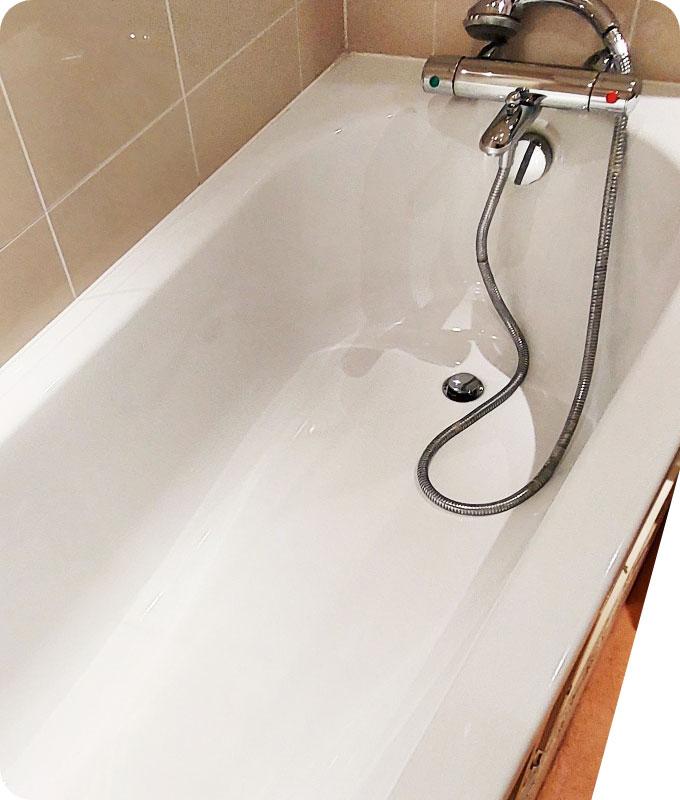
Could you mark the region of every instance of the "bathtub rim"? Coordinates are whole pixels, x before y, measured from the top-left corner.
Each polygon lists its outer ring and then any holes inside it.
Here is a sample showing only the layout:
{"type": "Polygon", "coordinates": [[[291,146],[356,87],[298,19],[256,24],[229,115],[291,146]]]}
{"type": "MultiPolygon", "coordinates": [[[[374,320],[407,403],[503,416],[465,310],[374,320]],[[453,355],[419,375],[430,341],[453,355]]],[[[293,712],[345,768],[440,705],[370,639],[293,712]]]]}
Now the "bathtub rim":
{"type": "MultiPolygon", "coordinates": [[[[438,774],[440,782],[430,787],[433,800],[469,789],[469,777],[485,772],[488,795],[481,789],[478,797],[493,797],[493,787],[510,786],[516,771],[569,671],[634,537],[680,440],[669,431],[680,431],[680,409],[674,408],[673,399],[680,390],[680,375],[669,375],[662,408],[644,429],[634,429],[626,439],[619,434],[620,422],[630,418],[638,405],[635,394],[636,370],[664,371],[673,355],[673,342],[680,340],[680,290],[675,291],[645,346],[594,431],[504,587],[459,672],[453,676],[448,694],[397,778],[397,790],[403,777],[414,774],[424,788],[438,774]],[[502,691],[502,706],[518,725],[512,742],[495,746],[493,763],[489,763],[483,742],[452,742],[443,761],[438,717],[451,711],[462,698],[470,704],[498,693],[499,676],[487,675],[479,666],[490,652],[502,652],[515,662],[510,668],[525,675],[524,681],[502,691]],[[532,633],[510,609],[527,607],[527,591],[536,575],[543,572],[544,595],[550,597],[551,573],[559,580],[563,558],[550,551],[567,540],[574,566],[592,544],[586,533],[598,521],[597,551],[588,553],[589,595],[580,592],[576,611],[571,608],[568,623],[538,644],[532,633]],[[604,495],[614,490],[619,511],[616,516],[603,507],[593,510],[585,499],[604,495]],[[627,452],[635,451],[638,469],[628,469],[627,452]],[[619,481],[607,472],[609,463],[617,464],[619,481]],[[522,660],[529,652],[534,660],[528,670],[522,660]],[[555,672],[556,653],[562,660],[555,672]]],[[[120,291],[126,275],[132,276],[142,267],[148,251],[190,217],[192,210],[206,208],[210,197],[224,192],[228,177],[237,169],[250,175],[262,145],[274,137],[279,115],[211,178],[205,182],[0,370],[0,404],[13,403],[22,420],[29,414],[22,402],[31,397],[41,400],[62,374],[69,375],[96,350],[97,342],[79,335],[83,325],[97,324],[96,315],[105,305],[113,315],[99,335],[111,337],[185,260],[181,252],[173,255],[176,264],[130,295],[120,291]],[[68,366],[53,357],[69,349],[68,366]]],[[[561,600],[553,591],[551,600],[542,605],[533,626],[549,629],[563,610],[561,600]]],[[[393,58],[408,64],[422,63],[422,59],[354,55],[342,57],[331,69],[360,68],[363,59],[393,58]]],[[[657,97],[680,97],[680,84],[661,84],[657,97]]],[[[483,731],[490,721],[470,711],[467,715],[483,731]]],[[[311,86],[281,113],[287,114],[310,93],[311,86]]],[[[323,74],[312,86],[324,81],[323,74]]]]}

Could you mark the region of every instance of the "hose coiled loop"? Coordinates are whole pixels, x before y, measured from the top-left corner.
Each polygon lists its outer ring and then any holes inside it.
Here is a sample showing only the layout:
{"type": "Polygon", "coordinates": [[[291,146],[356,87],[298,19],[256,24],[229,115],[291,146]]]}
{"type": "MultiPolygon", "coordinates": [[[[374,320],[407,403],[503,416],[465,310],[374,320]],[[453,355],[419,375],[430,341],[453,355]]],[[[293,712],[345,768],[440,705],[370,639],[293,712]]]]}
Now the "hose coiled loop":
{"type": "MultiPolygon", "coordinates": [[[[555,445],[544,465],[529,482],[512,494],[500,500],[484,503],[467,503],[446,497],[433,486],[429,478],[429,467],[433,458],[442,447],[503,403],[520,387],[528,372],[530,359],[528,344],[521,330],[504,301],[495,281],[488,259],[488,232],[509,174],[513,154],[508,158],[502,158],[478,227],[476,245],[478,266],[487,291],[496,311],[514,342],[518,357],[517,369],[508,383],[498,392],[467,415],[438,434],[426,447],[418,463],[417,476],[420,487],[428,499],[444,510],[468,516],[483,516],[501,513],[513,509],[537,493],[551,478],[564,456],[578,425],[589,392],[595,365],[602,313],[609,255],[619,182],[625,158],[627,117],[624,113],[618,117],[614,127],[601,213],[585,346],[578,384],[566,421],[555,445]]],[[[630,62],[618,65],[620,72],[630,72],[630,62]]]]}

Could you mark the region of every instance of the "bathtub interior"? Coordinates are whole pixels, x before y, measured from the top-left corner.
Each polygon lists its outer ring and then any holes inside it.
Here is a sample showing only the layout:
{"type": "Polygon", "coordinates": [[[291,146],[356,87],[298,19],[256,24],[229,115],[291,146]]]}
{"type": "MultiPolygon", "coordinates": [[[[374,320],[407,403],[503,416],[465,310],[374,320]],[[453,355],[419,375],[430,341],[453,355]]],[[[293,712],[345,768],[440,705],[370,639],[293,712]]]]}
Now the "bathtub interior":
{"type": "MultiPolygon", "coordinates": [[[[348,60],[305,93],[288,112],[209,182],[83,299],[94,311],[71,336],[94,336],[97,318],[139,294],[145,300],[78,370],[46,388],[38,406],[6,436],[0,448],[3,619],[0,691],[0,770],[11,789],[26,800],[49,798],[351,797],[394,732],[459,663],[503,583],[652,330],[679,280],[672,260],[677,234],[672,209],[648,198],[678,196],[680,174],[662,153],[632,130],[626,177],[619,208],[595,385],[583,422],[559,476],[538,497],[508,515],[464,520],[434,509],[419,495],[413,469],[428,439],[463,411],[441,395],[442,379],[459,369],[476,372],[492,393],[514,368],[514,352],[481,287],[474,259],[474,233],[495,166],[476,146],[493,107],[421,96],[409,82],[418,74],[412,62],[373,61],[362,71],[348,60]],[[161,285],[148,292],[147,270],[193,232],[195,245],[161,285]],[[247,180],[249,191],[219,225],[196,237],[207,209],[218,207],[237,180],[247,180]],[[276,168],[258,171],[258,154],[279,148],[276,168]],[[295,139],[295,124],[323,113],[323,122],[295,139]]],[[[611,124],[609,119],[545,112],[539,123],[557,150],[550,176],[532,187],[509,187],[489,240],[499,284],[532,343],[532,374],[511,401],[443,451],[432,472],[442,490],[473,500],[496,498],[525,482],[551,449],[570,402],[581,356],[611,124]]]]}

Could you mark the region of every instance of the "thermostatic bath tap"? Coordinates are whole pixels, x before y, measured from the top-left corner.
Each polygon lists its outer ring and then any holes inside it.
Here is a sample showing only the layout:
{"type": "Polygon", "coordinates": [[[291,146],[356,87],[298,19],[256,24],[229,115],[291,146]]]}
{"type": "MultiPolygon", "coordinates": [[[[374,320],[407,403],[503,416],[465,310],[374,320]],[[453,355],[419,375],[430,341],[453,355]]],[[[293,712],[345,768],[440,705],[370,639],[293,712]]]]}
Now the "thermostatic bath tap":
{"type": "MultiPolygon", "coordinates": [[[[521,137],[543,107],[584,111],[601,110],[622,115],[630,111],[640,93],[642,83],[630,74],[630,58],[628,46],[615,17],[606,5],[598,0],[481,0],[468,11],[464,24],[469,35],[491,42],[493,46],[484,48],[482,57],[474,58],[455,56],[434,56],[426,62],[422,76],[424,90],[428,92],[501,102],[504,106],[480,139],[480,147],[487,154],[504,155],[521,137]],[[498,48],[519,30],[524,7],[532,3],[558,4],[574,10],[587,18],[603,39],[609,57],[604,70],[506,61],[495,58],[498,48]],[[617,72],[608,71],[612,66],[617,72]]],[[[586,64],[598,63],[592,57],[586,64]]]]}
{"type": "Polygon", "coordinates": [[[510,93],[519,89],[541,97],[540,105],[545,108],[569,109],[583,111],[603,110],[620,114],[631,110],[641,90],[641,82],[632,75],[597,71],[573,67],[515,62],[496,59],[455,56],[434,56],[426,61],[422,75],[423,87],[426,92],[476,99],[504,102],[510,93]]]}
{"type": "Polygon", "coordinates": [[[484,58],[472,58],[456,56],[434,56],[426,61],[422,74],[423,88],[427,92],[503,103],[503,107],[480,139],[480,149],[490,155],[503,155],[518,141],[543,108],[571,109],[581,111],[602,110],[622,115],[630,112],[640,93],[642,83],[633,76],[570,67],[514,62],[484,58]]]}

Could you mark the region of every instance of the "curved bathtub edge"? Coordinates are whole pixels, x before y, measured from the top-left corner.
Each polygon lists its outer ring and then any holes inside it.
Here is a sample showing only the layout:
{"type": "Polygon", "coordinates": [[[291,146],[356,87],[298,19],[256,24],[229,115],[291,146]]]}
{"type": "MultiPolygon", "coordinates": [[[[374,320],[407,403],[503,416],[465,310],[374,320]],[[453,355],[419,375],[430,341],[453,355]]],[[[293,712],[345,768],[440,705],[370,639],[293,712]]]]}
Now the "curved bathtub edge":
{"type": "Polygon", "coordinates": [[[648,344],[579,457],[579,469],[572,470],[503,590],[440,708],[400,776],[389,800],[415,800],[426,787],[430,800],[448,800],[452,797],[465,797],[465,789],[474,778],[478,800],[499,800],[499,792],[511,790],[519,765],[566,680],[604,600],[680,442],[680,406],[674,401],[680,394],[680,376],[663,369],[672,353],[672,343],[680,340],[680,299],[676,294],[648,344]],[[635,386],[639,369],[666,375],[664,408],[622,436],[619,421],[635,415],[638,402],[635,386]],[[617,464],[628,464],[633,457],[640,467],[633,474],[615,470],[617,464]],[[502,652],[504,681],[498,681],[498,655],[502,652]],[[462,719],[469,721],[463,728],[457,722],[462,719]]]}

